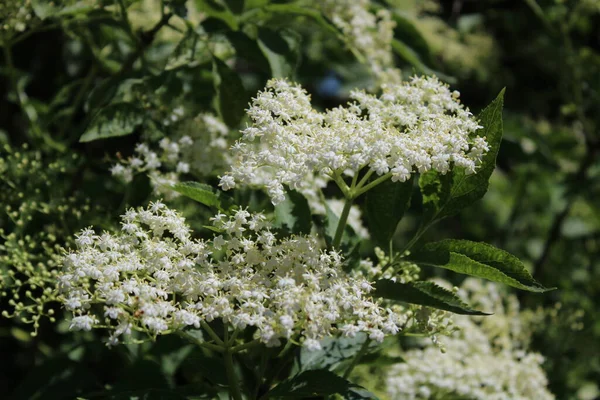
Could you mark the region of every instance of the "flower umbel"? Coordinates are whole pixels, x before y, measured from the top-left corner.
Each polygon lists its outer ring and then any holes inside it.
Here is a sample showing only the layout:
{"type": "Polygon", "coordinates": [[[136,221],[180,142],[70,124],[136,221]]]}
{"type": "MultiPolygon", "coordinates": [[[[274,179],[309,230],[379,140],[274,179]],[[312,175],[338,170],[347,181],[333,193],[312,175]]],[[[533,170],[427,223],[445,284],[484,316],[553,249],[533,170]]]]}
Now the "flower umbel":
{"type": "Polygon", "coordinates": [[[130,210],[122,217],[121,233],[97,235],[92,229],[83,230],[77,237],[78,250],[64,257],[64,271],[59,279],[65,306],[75,314],[71,328],[89,330],[96,326],[112,329],[111,342],[116,344],[119,336],[135,330],[146,332],[153,336],[172,332],[190,326],[197,328],[203,323],[219,319],[239,331],[249,326],[257,328],[255,338],[269,346],[278,346],[283,338],[299,340],[310,348],[319,348],[319,339],[341,332],[349,337],[363,331],[375,340],[381,341],[385,335],[397,333],[403,321],[401,317],[388,309],[384,309],[368,295],[372,288],[367,279],[350,277],[341,268],[342,259],[337,252],[319,250],[318,239],[308,236],[294,236],[277,240],[264,216],[239,209],[231,215],[217,214],[212,220],[214,227],[223,233],[210,241],[193,240],[183,218],[158,201],[146,209],[130,210]]]}
{"type": "Polygon", "coordinates": [[[343,188],[339,183],[343,174],[355,176],[366,167],[366,174],[389,177],[394,181],[407,181],[415,171],[422,173],[432,169],[444,174],[453,166],[464,168],[467,173],[475,173],[482,156],[488,149],[485,138],[477,136],[476,132],[480,127],[471,113],[460,104],[457,92],[452,92],[435,77],[424,78],[414,77],[411,81],[396,85],[383,86],[383,92],[380,97],[360,91],[352,92],[351,97],[355,102],[321,113],[312,108],[309,95],[299,85],[276,79],[269,81],[265,90],[255,98],[248,113],[254,123],[244,130],[242,139],[233,146],[234,161],[230,172],[221,178],[221,187],[228,190],[238,184],[253,184],[258,171],[267,170],[272,178],[264,184],[274,204],[283,201],[283,184],[295,189],[302,187],[302,182],[313,174],[334,180],[343,188]],[[259,137],[260,145],[253,143],[259,137]]]}

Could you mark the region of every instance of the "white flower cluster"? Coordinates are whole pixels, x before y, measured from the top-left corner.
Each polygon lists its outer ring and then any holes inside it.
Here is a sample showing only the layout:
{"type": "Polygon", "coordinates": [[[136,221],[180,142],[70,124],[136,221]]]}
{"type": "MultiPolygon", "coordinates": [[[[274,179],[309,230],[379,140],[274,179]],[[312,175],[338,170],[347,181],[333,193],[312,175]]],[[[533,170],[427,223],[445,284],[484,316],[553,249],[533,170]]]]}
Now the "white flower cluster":
{"type": "Polygon", "coordinates": [[[349,46],[361,56],[375,77],[389,76],[391,71],[395,71],[395,78],[400,79],[399,71],[394,70],[394,62],[392,48],[392,41],[396,24],[393,20],[389,10],[381,9],[375,14],[371,11],[375,6],[371,0],[324,0],[315,2],[317,7],[341,30],[349,46]]]}
{"type": "Polygon", "coordinates": [[[301,187],[306,178],[316,173],[326,179],[334,179],[343,173],[354,175],[364,168],[380,176],[388,174],[393,181],[407,181],[415,171],[423,172],[433,169],[445,174],[453,164],[463,168],[469,173],[474,173],[482,156],[488,149],[485,138],[476,136],[475,132],[480,128],[470,112],[459,103],[457,92],[451,92],[448,87],[433,77],[414,77],[411,81],[396,85],[384,85],[382,95],[378,97],[361,91],[352,91],[351,98],[355,101],[347,106],[321,112],[313,109],[307,92],[298,85],[279,79],[270,80],[265,90],[254,99],[248,113],[254,123],[243,131],[243,137],[232,147],[233,159],[231,171],[221,177],[220,186],[225,190],[233,189],[238,184],[252,184],[258,171],[265,168],[273,178],[264,184],[274,204],[284,200],[284,184],[296,189],[301,187]],[[252,143],[257,137],[260,141],[260,147],[252,143]]]}
{"type": "Polygon", "coordinates": [[[154,335],[167,333],[190,326],[199,327],[201,323],[219,319],[238,330],[251,326],[257,328],[257,339],[269,346],[278,346],[281,339],[300,339],[308,349],[319,349],[319,339],[338,333],[351,337],[365,331],[373,340],[382,341],[385,335],[398,333],[403,321],[401,317],[368,297],[372,288],[368,280],[347,276],[341,268],[341,258],[337,252],[320,251],[317,239],[309,236],[294,236],[280,240],[270,231],[265,216],[239,209],[230,216],[219,214],[212,218],[214,229],[224,232],[210,241],[193,240],[183,218],[158,201],[146,209],[130,210],[123,216],[121,233],[114,235],[107,233],[98,236],[89,228],[77,235],[78,250],[64,257],[64,270],[59,279],[65,307],[75,313],[70,328],[88,330],[94,327],[112,328],[111,343],[116,343],[120,335],[136,330],[154,335]]]}
{"type": "Polygon", "coordinates": [[[544,358],[539,354],[528,352],[525,344],[517,338],[520,332],[512,330],[513,320],[518,319],[512,312],[507,314],[497,298],[492,309],[496,314],[492,317],[484,317],[478,322],[475,318],[464,316],[455,316],[455,323],[461,328],[454,336],[446,339],[444,345],[447,352],[441,353],[435,346],[429,346],[422,349],[408,351],[402,355],[405,362],[392,366],[387,374],[386,383],[388,395],[394,399],[421,399],[455,397],[485,400],[527,400],[531,399],[548,400],[554,398],[547,388],[547,379],[541,366],[544,358]],[[498,325],[497,320],[505,321],[498,325]],[[501,325],[505,329],[496,329],[501,325]]]}
{"type": "MultiPolygon", "coordinates": [[[[150,143],[141,143],[136,146],[134,156],[115,165],[111,169],[111,174],[118,177],[127,182],[131,182],[135,173],[146,173],[150,178],[155,193],[170,198],[177,196],[177,192],[170,190],[171,186],[179,181],[180,174],[193,173],[203,177],[212,174],[215,169],[220,170],[230,163],[226,150],[228,147],[227,136],[229,132],[227,126],[212,114],[200,114],[196,118],[187,120],[181,122],[178,131],[179,139],[175,140],[164,138],[158,143],[159,149],[153,149],[150,143]]],[[[181,113],[173,113],[174,116],[181,113]]]]}

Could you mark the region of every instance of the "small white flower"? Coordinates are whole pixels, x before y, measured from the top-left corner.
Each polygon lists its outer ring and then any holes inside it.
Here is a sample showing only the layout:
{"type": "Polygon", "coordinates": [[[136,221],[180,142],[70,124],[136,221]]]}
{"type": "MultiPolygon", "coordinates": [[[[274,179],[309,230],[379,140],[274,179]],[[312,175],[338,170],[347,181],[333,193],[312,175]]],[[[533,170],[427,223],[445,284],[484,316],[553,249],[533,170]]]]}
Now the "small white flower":
{"type": "Polygon", "coordinates": [[[72,319],[71,323],[69,328],[73,330],[81,330],[90,331],[94,324],[98,323],[98,321],[95,317],[88,315],[83,315],[81,316],[77,316],[72,319]]]}
{"type": "Polygon", "coordinates": [[[322,347],[319,341],[314,339],[308,338],[303,342],[303,346],[309,351],[317,351],[322,349],[322,347]]]}
{"type": "Polygon", "coordinates": [[[230,190],[234,188],[235,188],[235,182],[234,178],[230,175],[225,175],[221,177],[220,176],[220,181],[219,186],[224,190],[230,190]]]}

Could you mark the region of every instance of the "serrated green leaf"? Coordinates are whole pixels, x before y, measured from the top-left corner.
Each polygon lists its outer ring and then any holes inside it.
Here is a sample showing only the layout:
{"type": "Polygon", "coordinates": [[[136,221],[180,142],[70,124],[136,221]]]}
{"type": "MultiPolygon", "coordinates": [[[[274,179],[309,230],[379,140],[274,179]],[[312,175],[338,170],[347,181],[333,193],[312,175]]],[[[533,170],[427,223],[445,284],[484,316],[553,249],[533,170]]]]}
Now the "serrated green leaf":
{"type": "Polygon", "coordinates": [[[284,229],[290,233],[297,234],[309,234],[312,226],[311,219],[311,214],[308,202],[303,195],[296,191],[288,190],[284,201],[279,203],[275,206],[275,226],[284,229]]]}
{"type": "Polygon", "coordinates": [[[367,334],[361,333],[352,338],[348,337],[328,337],[320,341],[321,350],[308,350],[303,347],[301,348],[297,358],[297,367],[300,372],[309,370],[320,369],[325,369],[332,370],[342,362],[355,356],[359,351],[367,338],[367,334]]]}
{"type": "Polygon", "coordinates": [[[432,282],[420,281],[412,283],[401,283],[386,279],[382,279],[375,283],[375,290],[372,296],[414,304],[422,305],[452,312],[457,314],[470,315],[490,315],[473,309],[466,304],[454,293],[432,282]]]}
{"type": "Polygon", "coordinates": [[[486,138],[489,148],[488,152],[483,156],[481,164],[476,174],[467,175],[463,169],[455,168],[448,174],[442,175],[435,171],[429,171],[420,177],[419,184],[423,197],[424,212],[423,225],[427,225],[435,221],[455,214],[483,197],[487,191],[490,177],[494,169],[503,131],[502,124],[502,114],[504,90],[502,90],[495,100],[482,111],[478,118],[483,129],[477,133],[486,138]]]}
{"type": "Polygon", "coordinates": [[[422,224],[426,225],[435,221],[443,207],[448,201],[450,196],[451,180],[452,179],[451,174],[442,175],[432,170],[430,170],[420,175],[419,180],[419,185],[422,197],[423,207],[423,220],[422,224]]]}
{"type": "Polygon", "coordinates": [[[344,399],[376,399],[375,395],[369,392],[360,386],[354,384],[328,370],[309,370],[280,383],[267,394],[268,397],[279,398],[302,398],[318,396],[324,396],[337,394],[342,395],[344,399]]]}
{"type": "Polygon", "coordinates": [[[213,58],[220,81],[217,86],[218,96],[218,105],[220,114],[223,120],[229,127],[234,128],[238,126],[245,114],[245,110],[248,105],[249,96],[247,94],[239,75],[228,66],[223,61],[216,57],[213,58]]]}
{"type": "Polygon", "coordinates": [[[198,202],[207,206],[221,210],[228,208],[232,201],[225,194],[206,184],[195,182],[181,182],[173,185],[172,189],[181,194],[198,202]]]}
{"type": "Polygon", "coordinates": [[[483,128],[478,134],[486,138],[489,148],[488,152],[483,156],[481,164],[476,174],[466,175],[464,169],[455,169],[452,174],[453,178],[450,194],[450,199],[443,211],[445,215],[449,216],[454,214],[463,208],[482,198],[487,191],[490,178],[495,168],[497,156],[502,138],[503,130],[502,112],[503,108],[504,88],[494,101],[489,105],[479,114],[478,119],[483,128]]]}
{"type": "Polygon", "coordinates": [[[520,289],[535,292],[544,292],[552,289],[546,288],[536,281],[518,258],[507,252],[485,243],[462,240],[453,240],[449,239],[438,242],[429,243],[410,255],[410,259],[418,264],[436,266],[471,276],[477,277],[504,284],[520,289]]]}
{"type": "Polygon", "coordinates": [[[132,134],[137,127],[143,123],[145,115],[143,110],[130,103],[121,102],[111,104],[101,109],[94,117],[86,130],[79,140],[81,142],[88,142],[96,140],[132,134]]]}
{"type": "Polygon", "coordinates": [[[398,225],[410,203],[414,178],[412,178],[405,182],[394,182],[388,180],[376,186],[367,192],[365,204],[370,233],[378,244],[386,248],[391,240],[398,225]]]}

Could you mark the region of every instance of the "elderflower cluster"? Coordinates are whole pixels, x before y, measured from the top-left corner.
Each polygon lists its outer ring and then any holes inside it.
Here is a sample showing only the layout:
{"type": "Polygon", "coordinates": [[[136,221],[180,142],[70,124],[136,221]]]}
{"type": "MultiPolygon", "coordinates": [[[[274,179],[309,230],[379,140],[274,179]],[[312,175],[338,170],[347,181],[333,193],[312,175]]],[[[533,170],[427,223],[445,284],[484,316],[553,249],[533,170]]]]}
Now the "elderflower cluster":
{"type": "Polygon", "coordinates": [[[59,285],[65,307],[74,313],[70,328],[88,330],[98,326],[111,329],[110,343],[117,343],[120,336],[134,330],[145,332],[153,336],[189,327],[198,328],[203,321],[209,322],[218,319],[240,330],[250,326],[257,328],[256,338],[268,346],[278,346],[282,338],[301,340],[308,349],[318,349],[321,338],[339,333],[351,337],[363,331],[373,340],[382,341],[385,335],[394,334],[400,330],[404,318],[388,309],[384,309],[368,295],[372,288],[368,280],[347,276],[341,267],[342,259],[338,253],[319,250],[318,239],[308,236],[294,236],[279,240],[271,231],[264,216],[239,209],[230,216],[219,214],[211,219],[215,230],[223,232],[210,241],[193,240],[183,218],[158,201],[146,209],[130,210],[122,217],[122,229],[118,234],[104,233],[99,235],[90,229],[83,230],[76,238],[78,249],[65,256],[59,285]]]}
{"type": "Polygon", "coordinates": [[[353,103],[321,113],[312,107],[308,93],[298,85],[281,79],[270,80],[265,88],[253,101],[248,113],[253,123],[243,131],[243,137],[232,147],[233,159],[231,171],[221,177],[220,186],[225,190],[233,189],[237,184],[252,184],[260,170],[266,170],[272,177],[264,186],[275,205],[284,200],[284,184],[296,190],[308,176],[315,174],[326,179],[332,179],[345,173],[353,176],[366,167],[369,172],[380,176],[389,175],[393,181],[407,181],[416,170],[421,173],[433,169],[443,174],[449,171],[452,165],[464,168],[467,173],[475,173],[482,156],[488,149],[485,138],[474,135],[480,127],[469,111],[460,104],[457,92],[453,92],[435,77],[414,77],[411,81],[396,85],[383,85],[383,93],[379,97],[360,91],[351,92],[353,103]],[[260,140],[260,147],[253,143],[256,139],[260,140]]]}
{"type": "MultiPolygon", "coordinates": [[[[218,118],[211,114],[200,114],[195,118],[181,122],[177,134],[180,139],[174,140],[165,137],[159,141],[157,150],[151,143],[141,143],[136,146],[134,156],[115,164],[111,169],[111,173],[126,182],[130,182],[136,173],[146,173],[150,178],[155,193],[166,198],[171,198],[178,195],[176,191],[170,190],[171,186],[179,182],[181,174],[193,173],[200,176],[210,175],[215,169],[222,170],[229,160],[226,150],[228,146],[227,137],[229,130],[218,118]]],[[[174,111],[173,116],[180,115],[174,111]]],[[[170,118],[174,123],[177,119],[170,118]]]]}
{"type": "Polygon", "coordinates": [[[400,78],[399,72],[394,69],[394,61],[392,49],[392,42],[396,25],[389,10],[381,9],[375,13],[371,11],[375,6],[371,0],[325,0],[316,2],[316,6],[342,31],[344,38],[351,49],[357,52],[367,65],[375,77],[381,77],[390,75],[390,71],[393,71],[397,82],[400,78]]]}
{"type": "Polygon", "coordinates": [[[475,318],[464,316],[455,316],[455,322],[461,330],[445,340],[445,353],[441,353],[437,348],[430,346],[420,349],[409,350],[402,355],[404,362],[392,366],[387,374],[385,381],[389,397],[395,399],[421,399],[455,397],[486,400],[491,399],[503,400],[554,399],[553,395],[547,389],[547,379],[541,366],[544,358],[539,354],[528,352],[526,342],[519,340],[522,336],[521,325],[514,309],[516,298],[512,297],[508,306],[503,306],[499,297],[486,297],[487,289],[496,285],[490,284],[485,286],[486,292],[481,291],[483,285],[473,279],[468,279],[459,292],[464,296],[472,295],[475,302],[479,299],[485,300],[485,304],[492,307],[486,311],[495,311],[494,317],[475,318]]]}

